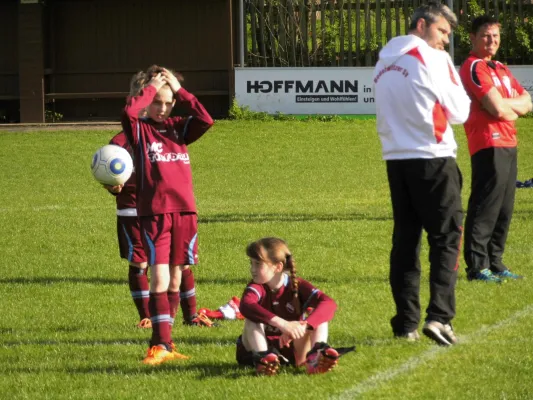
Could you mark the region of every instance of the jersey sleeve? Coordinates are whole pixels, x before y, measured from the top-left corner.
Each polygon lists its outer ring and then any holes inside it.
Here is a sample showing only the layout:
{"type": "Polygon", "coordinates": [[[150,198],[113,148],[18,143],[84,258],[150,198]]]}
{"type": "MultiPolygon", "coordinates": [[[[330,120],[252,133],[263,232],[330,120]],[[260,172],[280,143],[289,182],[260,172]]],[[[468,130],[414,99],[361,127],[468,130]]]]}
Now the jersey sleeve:
{"type": "Polygon", "coordinates": [[[199,139],[213,124],[213,120],[207,111],[194,95],[190,93],[183,88],[180,88],[175,94],[176,100],[180,103],[179,106],[184,110],[187,117],[174,117],[172,122],[176,131],[185,144],[188,145],[199,139]]]}
{"type": "Polygon", "coordinates": [[[298,277],[299,283],[298,290],[303,312],[309,307],[313,307],[313,310],[307,319],[307,324],[314,329],[321,324],[332,320],[336,310],[337,306],[334,300],[315,287],[309,282],[298,277]]]}
{"type": "Polygon", "coordinates": [[[275,314],[261,306],[260,302],[266,293],[261,285],[250,283],[245,289],[241,298],[240,309],[241,314],[246,318],[254,322],[269,324],[271,320],[275,317],[275,314]]]}
{"type": "Polygon", "coordinates": [[[138,133],[138,128],[135,126],[138,124],[140,112],[151,104],[158,90],[154,86],[150,85],[143,89],[139,96],[129,97],[126,105],[123,111],[121,119],[121,124],[125,135],[128,140],[134,147],[139,143],[138,133]]]}
{"type": "Polygon", "coordinates": [[[464,85],[473,98],[480,102],[483,97],[487,95],[494,85],[488,66],[483,60],[476,59],[471,62],[463,64],[461,71],[461,78],[464,85]]]}
{"type": "Polygon", "coordinates": [[[435,57],[432,73],[432,80],[436,86],[437,90],[437,97],[445,113],[447,119],[450,124],[461,124],[465,122],[469,115],[471,101],[451,60],[449,54],[443,51],[438,51],[439,57],[435,57]]]}

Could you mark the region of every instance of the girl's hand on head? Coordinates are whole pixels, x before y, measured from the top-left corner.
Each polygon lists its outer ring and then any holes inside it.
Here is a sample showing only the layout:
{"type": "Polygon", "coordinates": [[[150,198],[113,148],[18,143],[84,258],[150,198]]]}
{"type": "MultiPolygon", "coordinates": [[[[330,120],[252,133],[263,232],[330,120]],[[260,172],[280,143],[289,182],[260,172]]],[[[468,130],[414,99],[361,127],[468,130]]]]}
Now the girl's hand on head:
{"type": "Polygon", "coordinates": [[[162,75],[165,80],[165,81],[170,87],[174,94],[175,93],[181,88],[181,85],[176,76],[166,69],[163,69],[162,75]]]}
{"type": "Polygon", "coordinates": [[[166,81],[162,74],[163,73],[159,73],[153,77],[148,83],[148,85],[152,85],[153,86],[158,90],[166,84],[166,81]]]}
{"type": "Polygon", "coordinates": [[[115,194],[119,194],[121,191],[124,185],[110,186],[112,185],[103,185],[103,187],[109,191],[111,193],[115,194]]]}

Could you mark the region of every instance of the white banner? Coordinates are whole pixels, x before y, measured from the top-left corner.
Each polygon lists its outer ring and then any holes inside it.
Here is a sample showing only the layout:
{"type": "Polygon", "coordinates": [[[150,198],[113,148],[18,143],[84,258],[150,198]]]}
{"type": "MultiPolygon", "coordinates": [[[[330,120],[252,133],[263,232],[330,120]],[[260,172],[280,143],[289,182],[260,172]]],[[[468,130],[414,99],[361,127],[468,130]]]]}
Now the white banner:
{"type": "Polygon", "coordinates": [[[247,106],[253,111],[259,111],[273,114],[279,112],[286,114],[375,114],[372,77],[373,67],[354,68],[323,67],[319,68],[235,68],[235,95],[239,106],[247,106]]]}
{"type": "MultiPolygon", "coordinates": [[[[375,114],[375,109],[372,77],[374,67],[317,67],[315,68],[235,68],[235,97],[238,105],[248,107],[253,111],[259,112],[308,115],[313,114],[325,115],[358,114],[375,114]]],[[[520,83],[533,95],[533,66],[509,66],[510,70],[520,83]]]]}

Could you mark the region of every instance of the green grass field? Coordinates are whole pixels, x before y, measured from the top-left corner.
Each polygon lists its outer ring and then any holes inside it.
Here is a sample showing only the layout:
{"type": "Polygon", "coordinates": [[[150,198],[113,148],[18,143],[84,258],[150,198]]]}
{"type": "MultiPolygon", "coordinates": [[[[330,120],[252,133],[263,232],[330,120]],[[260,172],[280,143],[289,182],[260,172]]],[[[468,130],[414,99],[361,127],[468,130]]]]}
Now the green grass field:
{"type": "MultiPolygon", "coordinates": [[[[387,179],[373,120],[351,120],[336,122],[287,122],[219,121],[205,137],[190,147],[200,221],[199,229],[200,263],[195,269],[199,307],[218,308],[235,295],[240,296],[250,276],[244,246],[260,237],[274,235],[286,238],[298,264],[300,274],[334,298],[340,307],[330,326],[330,343],[334,346],[357,345],[357,352],[346,355],[333,373],[309,377],[303,371],[287,368],[276,378],[255,377],[251,370],[237,367],[234,356],[234,342],[242,328],[242,321],[224,321],[216,330],[176,326],[173,334],[180,350],[193,359],[150,368],[141,364],[150,332],[136,329],[137,315],[127,286],[127,264],[119,258],[116,244],[114,199],[93,180],[89,169],[92,153],[116,132],[110,131],[0,132],[0,146],[5,150],[0,160],[0,215],[2,272],[0,276],[0,397],[8,399],[291,399],[298,398],[329,399],[533,399],[533,189],[517,189],[516,209],[506,252],[506,263],[527,279],[497,285],[466,281],[463,263],[457,284],[457,316],[453,323],[461,343],[451,349],[438,347],[424,337],[420,343],[410,344],[393,339],[389,325],[394,306],[388,283],[388,262],[392,224],[387,179]]],[[[533,178],[533,119],[519,121],[519,180],[533,178]]],[[[469,162],[463,129],[458,126],[459,163],[465,177],[464,205],[469,193],[469,162]]],[[[427,246],[424,240],[422,259],[423,263],[422,304],[427,304],[428,290],[427,246]]]]}

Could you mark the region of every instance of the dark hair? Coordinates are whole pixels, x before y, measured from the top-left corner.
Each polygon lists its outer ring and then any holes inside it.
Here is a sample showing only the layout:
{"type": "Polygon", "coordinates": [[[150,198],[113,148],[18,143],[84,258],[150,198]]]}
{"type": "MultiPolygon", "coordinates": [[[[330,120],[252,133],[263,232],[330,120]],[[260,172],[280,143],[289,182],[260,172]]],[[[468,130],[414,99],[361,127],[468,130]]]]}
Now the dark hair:
{"type": "Polygon", "coordinates": [[[470,29],[470,33],[475,34],[477,34],[482,27],[486,25],[496,25],[500,26],[500,24],[497,18],[487,15],[482,15],[477,17],[472,21],[470,29]]]}
{"type": "Polygon", "coordinates": [[[273,237],[265,237],[249,244],[246,249],[247,256],[253,259],[276,264],[280,262],[283,264],[283,270],[290,272],[290,278],[293,295],[292,305],[293,305],[297,314],[301,315],[301,307],[298,295],[298,281],[296,277],[296,265],[291,253],[285,241],[279,238],[273,237]]]}
{"type": "Polygon", "coordinates": [[[439,17],[443,17],[447,20],[453,30],[457,27],[458,23],[457,17],[449,7],[443,4],[431,1],[426,4],[421,6],[416,9],[411,17],[409,28],[409,32],[415,30],[419,19],[423,18],[428,25],[435,23],[439,17]]]}
{"type": "Polygon", "coordinates": [[[147,82],[146,76],[145,72],[141,71],[133,75],[130,81],[130,87],[129,96],[133,97],[139,95],[142,89],[143,89],[147,82]]]}
{"type": "Polygon", "coordinates": [[[164,70],[162,69],[166,69],[174,75],[178,80],[181,84],[184,80],[183,75],[179,73],[174,71],[174,70],[157,65],[153,64],[155,65],[150,66],[146,71],[146,74],[148,81],[164,70]]]}

